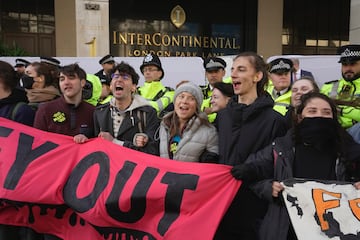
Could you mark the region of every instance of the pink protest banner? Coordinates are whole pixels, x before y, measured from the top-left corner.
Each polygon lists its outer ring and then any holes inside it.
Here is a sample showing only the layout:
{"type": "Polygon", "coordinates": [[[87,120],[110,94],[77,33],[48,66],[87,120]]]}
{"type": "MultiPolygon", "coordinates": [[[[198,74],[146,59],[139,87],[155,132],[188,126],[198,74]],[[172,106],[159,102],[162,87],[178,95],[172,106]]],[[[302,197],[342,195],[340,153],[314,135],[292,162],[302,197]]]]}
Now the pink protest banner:
{"type": "Polygon", "coordinates": [[[30,227],[39,232],[51,234],[63,239],[89,239],[93,240],[110,239],[125,239],[130,236],[136,239],[212,239],[218,225],[241,184],[231,176],[229,166],[213,164],[189,163],[170,160],[128,149],[99,138],[95,138],[84,144],[74,144],[72,137],[41,131],[0,117],[0,223],[5,224],[30,227]]]}

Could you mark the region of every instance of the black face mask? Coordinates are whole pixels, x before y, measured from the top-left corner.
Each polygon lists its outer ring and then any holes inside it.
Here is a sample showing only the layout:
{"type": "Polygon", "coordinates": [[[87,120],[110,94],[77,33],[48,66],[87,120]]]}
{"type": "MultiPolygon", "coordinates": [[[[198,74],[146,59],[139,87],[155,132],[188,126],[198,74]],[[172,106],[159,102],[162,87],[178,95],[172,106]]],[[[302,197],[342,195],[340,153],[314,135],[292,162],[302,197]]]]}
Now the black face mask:
{"type": "Polygon", "coordinates": [[[20,86],[20,87],[28,89],[31,89],[34,82],[34,81],[33,77],[27,76],[29,75],[24,75],[20,80],[19,82],[20,86]]]}
{"type": "Polygon", "coordinates": [[[93,92],[93,86],[91,82],[87,80],[86,81],[86,82],[83,88],[82,92],[82,96],[84,100],[86,100],[91,99],[93,92]]]}
{"type": "Polygon", "coordinates": [[[327,150],[331,149],[335,150],[337,146],[338,138],[339,140],[338,129],[338,125],[335,120],[331,118],[315,117],[306,117],[297,125],[296,129],[298,134],[297,138],[299,142],[316,147],[320,150],[327,150]]]}

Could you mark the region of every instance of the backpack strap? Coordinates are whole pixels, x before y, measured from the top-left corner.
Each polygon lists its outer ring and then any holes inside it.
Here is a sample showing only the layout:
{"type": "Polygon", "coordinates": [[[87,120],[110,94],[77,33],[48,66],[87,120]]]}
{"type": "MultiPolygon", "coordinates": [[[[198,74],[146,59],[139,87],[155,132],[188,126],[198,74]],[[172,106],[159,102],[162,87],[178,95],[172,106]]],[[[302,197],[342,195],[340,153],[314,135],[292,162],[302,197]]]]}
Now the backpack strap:
{"type": "Polygon", "coordinates": [[[10,117],[10,119],[15,121],[15,118],[18,111],[20,107],[26,104],[25,102],[17,102],[14,106],[9,117],[10,117]]]}
{"type": "Polygon", "coordinates": [[[138,128],[141,134],[142,133],[143,133],[146,127],[146,113],[147,112],[143,111],[138,110],[137,112],[137,116],[139,120],[138,124],[138,128]]]}

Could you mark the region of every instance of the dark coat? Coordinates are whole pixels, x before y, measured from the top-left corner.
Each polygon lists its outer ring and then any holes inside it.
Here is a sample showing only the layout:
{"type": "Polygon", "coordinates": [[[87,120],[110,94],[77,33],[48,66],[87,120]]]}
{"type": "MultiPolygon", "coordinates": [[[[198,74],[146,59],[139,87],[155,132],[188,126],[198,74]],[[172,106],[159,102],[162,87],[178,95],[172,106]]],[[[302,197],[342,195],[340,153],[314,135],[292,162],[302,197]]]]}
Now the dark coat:
{"type": "Polygon", "coordinates": [[[219,145],[220,163],[234,166],[244,162],[249,155],[263,148],[272,142],[277,137],[285,135],[287,129],[287,125],[284,117],[279,113],[273,110],[273,106],[274,102],[270,95],[267,94],[256,99],[255,102],[249,105],[238,104],[236,99],[230,103],[228,105],[225,109],[219,111],[217,118],[219,135],[219,145]]]}
{"type": "Polygon", "coordinates": [[[35,110],[34,110],[27,104],[28,102],[25,91],[15,88],[9,96],[0,100],[0,116],[29,126],[33,126],[34,119],[35,115],[35,110]]]}
{"type": "MultiPolygon", "coordinates": [[[[122,122],[118,134],[117,139],[124,142],[123,146],[136,150],[155,155],[159,155],[159,148],[158,141],[155,140],[155,134],[158,130],[160,123],[157,113],[155,109],[149,105],[140,105],[133,108],[129,107],[126,112],[126,116],[122,122]],[[135,134],[140,132],[145,133],[149,137],[149,141],[144,147],[140,148],[133,144],[133,139],[135,134]],[[139,117],[141,117],[144,112],[146,116],[142,121],[139,117]],[[144,127],[143,132],[139,128],[139,123],[144,127]],[[137,113],[140,112],[140,115],[137,113]]],[[[109,132],[113,136],[115,136],[114,132],[113,121],[111,114],[110,106],[110,102],[96,107],[94,114],[94,119],[95,137],[102,131],[109,132]]]]}
{"type": "MultiPolygon", "coordinates": [[[[233,166],[244,162],[250,154],[258,151],[271,143],[277,137],[286,134],[287,125],[283,116],[279,113],[273,110],[273,98],[268,94],[258,97],[251,105],[238,104],[235,96],[232,102],[228,104],[226,108],[218,112],[219,147],[220,159],[220,163],[233,166]]],[[[267,209],[267,202],[258,198],[248,185],[243,183],[228,210],[220,223],[215,239],[244,239],[248,240],[257,239],[257,234],[262,218],[265,214],[267,209]]]]}
{"type": "MultiPolygon", "coordinates": [[[[260,231],[260,240],[286,240],[290,225],[290,219],[284,202],[281,197],[277,198],[272,198],[272,183],[274,180],[280,182],[284,180],[293,178],[293,165],[295,157],[295,145],[293,136],[294,130],[292,127],[285,136],[277,138],[269,145],[260,151],[249,156],[245,163],[248,173],[248,175],[255,176],[259,179],[268,179],[259,182],[252,186],[252,190],[262,199],[267,200],[270,204],[261,226],[260,231]]],[[[343,140],[345,148],[343,148],[344,153],[339,155],[340,157],[336,167],[336,177],[338,181],[344,181],[347,179],[346,172],[346,162],[352,162],[359,161],[360,155],[360,146],[352,140],[344,130],[343,140]]]]}
{"type": "Polygon", "coordinates": [[[312,73],[312,72],[301,69],[300,71],[300,75],[301,79],[303,77],[309,77],[313,79],[314,79],[314,77],[312,73]]]}

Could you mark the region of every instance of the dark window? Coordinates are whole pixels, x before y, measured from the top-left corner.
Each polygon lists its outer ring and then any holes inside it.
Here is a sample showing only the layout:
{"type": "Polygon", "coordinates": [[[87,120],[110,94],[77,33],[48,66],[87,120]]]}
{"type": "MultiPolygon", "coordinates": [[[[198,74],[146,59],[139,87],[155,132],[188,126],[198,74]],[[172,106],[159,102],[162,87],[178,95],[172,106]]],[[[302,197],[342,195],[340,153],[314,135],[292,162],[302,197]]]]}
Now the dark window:
{"type": "Polygon", "coordinates": [[[283,29],[282,41],[283,47],[283,54],[300,54],[304,55],[321,54],[336,54],[337,47],[348,44],[349,38],[350,4],[350,0],[301,0],[284,0],[283,29]]]}
{"type": "Polygon", "coordinates": [[[6,32],[19,33],[37,33],[54,34],[55,30],[54,5],[54,1],[29,0],[25,1],[21,0],[15,0],[7,1],[4,0],[0,1],[1,17],[1,26],[2,30],[6,32]]]}

